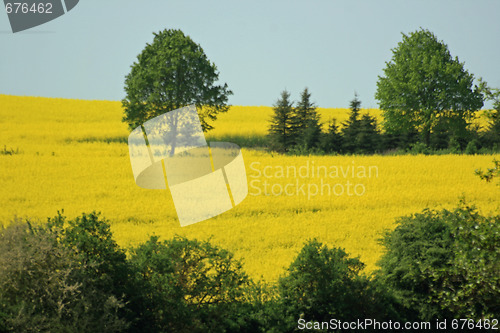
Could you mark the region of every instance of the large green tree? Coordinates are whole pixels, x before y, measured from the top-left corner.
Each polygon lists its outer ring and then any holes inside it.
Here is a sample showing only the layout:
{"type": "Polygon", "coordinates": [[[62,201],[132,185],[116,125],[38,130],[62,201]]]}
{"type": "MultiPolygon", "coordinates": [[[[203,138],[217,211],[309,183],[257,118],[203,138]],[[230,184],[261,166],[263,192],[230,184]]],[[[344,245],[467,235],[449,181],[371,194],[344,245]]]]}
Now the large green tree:
{"type": "Polygon", "coordinates": [[[467,127],[475,112],[483,106],[483,98],[477,86],[473,86],[474,76],[467,71],[457,57],[453,58],[450,53],[446,44],[438,39],[431,31],[421,29],[407,35],[403,34],[403,39],[392,51],[393,55],[391,61],[387,62],[384,71],[385,76],[380,76],[377,83],[377,91],[375,96],[379,101],[385,119],[384,124],[386,131],[390,133],[404,134],[416,131],[420,133],[425,143],[429,144],[432,131],[441,118],[446,119],[449,128],[455,138],[462,139],[466,134],[467,127]]]}
{"type": "Polygon", "coordinates": [[[219,75],[217,68],[207,57],[202,48],[180,30],[168,29],[154,34],[154,39],[151,44],[147,44],[143,51],[138,55],[137,60],[131,67],[131,72],[126,76],[125,85],[126,96],[122,102],[125,113],[123,120],[133,129],[141,125],[147,120],[172,110],[189,105],[196,105],[204,131],[214,128],[208,123],[215,120],[218,113],[227,111],[229,107],[227,104],[228,98],[232,93],[228,88],[227,84],[217,85],[219,75]]]}

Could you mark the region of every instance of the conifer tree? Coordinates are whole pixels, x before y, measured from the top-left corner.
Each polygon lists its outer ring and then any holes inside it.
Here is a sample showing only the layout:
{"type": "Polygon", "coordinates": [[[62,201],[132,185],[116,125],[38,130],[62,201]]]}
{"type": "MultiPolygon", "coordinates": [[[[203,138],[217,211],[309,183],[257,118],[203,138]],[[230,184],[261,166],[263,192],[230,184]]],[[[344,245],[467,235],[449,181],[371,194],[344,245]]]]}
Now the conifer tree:
{"type": "Polygon", "coordinates": [[[311,95],[306,86],[301,95],[301,99],[296,106],[292,122],[292,131],[295,138],[295,143],[302,146],[307,149],[313,148],[319,146],[321,131],[320,117],[319,116],[316,109],[316,105],[311,100],[311,95]]]}
{"type": "Polygon", "coordinates": [[[273,107],[274,113],[270,121],[269,134],[269,138],[272,149],[282,152],[288,151],[290,147],[294,145],[293,130],[293,123],[294,119],[293,108],[293,102],[290,101],[290,94],[285,89],[281,94],[281,96],[273,107]]]}
{"type": "Polygon", "coordinates": [[[349,153],[355,153],[358,146],[357,140],[361,129],[361,123],[359,117],[361,102],[358,98],[358,95],[355,93],[354,99],[350,101],[350,114],[348,119],[343,124],[342,134],[343,138],[343,148],[344,152],[349,153]]]}
{"type": "Polygon", "coordinates": [[[336,119],[332,119],[328,126],[327,132],[322,136],[321,141],[321,148],[327,153],[342,153],[342,137],[339,131],[339,128],[336,122],[336,119]]]}
{"type": "Polygon", "coordinates": [[[356,140],[357,144],[357,152],[365,154],[374,153],[379,148],[380,142],[380,135],[377,128],[377,122],[376,118],[367,114],[363,114],[360,120],[360,130],[356,140]]]}

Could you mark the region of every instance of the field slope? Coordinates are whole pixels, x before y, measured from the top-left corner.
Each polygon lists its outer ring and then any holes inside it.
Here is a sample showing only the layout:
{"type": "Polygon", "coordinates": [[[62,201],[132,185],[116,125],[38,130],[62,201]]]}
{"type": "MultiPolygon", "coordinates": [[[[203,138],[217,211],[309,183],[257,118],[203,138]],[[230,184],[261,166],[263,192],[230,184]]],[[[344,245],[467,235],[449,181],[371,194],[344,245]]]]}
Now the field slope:
{"type": "MultiPolygon", "coordinates": [[[[121,121],[122,113],[120,102],[70,100],[0,95],[0,221],[5,224],[15,216],[41,221],[63,209],[69,218],[93,210],[99,211],[112,222],[113,233],[121,246],[134,246],[154,234],[166,238],[179,234],[190,238],[207,239],[230,250],[243,260],[251,276],[271,281],[276,279],[293,258],[306,239],[313,238],[341,247],[367,264],[367,272],[373,270],[382,250],[377,240],[383,230],[394,228],[395,217],[419,211],[427,207],[433,208],[454,207],[461,197],[474,204],[486,215],[500,210],[499,190],[497,186],[483,182],[474,173],[475,169],[489,167],[494,156],[489,155],[473,156],[305,156],[299,157],[283,156],[258,150],[242,149],[251,191],[249,196],[236,208],[212,219],[185,228],[180,228],[169,192],[141,189],[135,185],[130,165],[126,140],[129,131],[121,121]]],[[[250,139],[264,135],[271,109],[267,107],[234,107],[214,124],[216,129],[208,137],[218,139],[239,136],[250,139]]],[[[346,109],[321,109],[324,122],[333,117],[346,118],[346,109]]],[[[379,110],[369,110],[378,116],[379,110]]]]}

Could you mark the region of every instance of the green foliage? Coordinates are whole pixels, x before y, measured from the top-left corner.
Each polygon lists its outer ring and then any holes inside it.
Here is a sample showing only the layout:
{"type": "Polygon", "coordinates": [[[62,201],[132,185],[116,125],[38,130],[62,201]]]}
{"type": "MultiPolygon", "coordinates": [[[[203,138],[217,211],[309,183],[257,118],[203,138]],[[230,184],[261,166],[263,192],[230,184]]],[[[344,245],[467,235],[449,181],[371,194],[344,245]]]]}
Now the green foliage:
{"type": "Polygon", "coordinates": [[[94,332],[101,331],[118,332],[128,328],[128,323],[120,314],[125,305],[123,301],[94,282],[99,277],[89,278],[87,271],[96,269],[91,261],[81,262],[80,254],[75,249],[64,245],[65,231],[59,226],[41,227],[17,220],[2,230],[0,236],[0,300],[1,326],[12,332],[38,332],[42,331],[59,332],[94,332]]]}
{"type": "Polygon", "coordinates": [[[499,147],[500,145],[500,89],[490,88],[485,81],[480,78],[479,83],[480,90],[483,94],[486,100],[489,100],[493,102],[493,110],[487,110],[486,115],[488,119],[489,124],[482,136],[482,140],[484,144],[490,147],[496,146],[499,147]]]}
{"type": "Polygon", "coordinates": [[[500,216],[490,217],[481,216],[473,207],[464,206],[456,210],[449,216],[448,223],[452,226],[453,244],[450,250],[454,255],[450,261],[450,266],[446,269],[429,270],[424,273],[433,281],[432,296],[441,308],[451,312],[455,318],[493,319],[498,317],[500,309],[500,216]]]}
{"type": "Polygon", "coordinates": [[[283,316],[279,294],[276,285],[260,281],[256,283],[251,282],[245,290],[245,299],[246,311],[243,315],[245,316],[250,325],[245,326],[246,331],[253,333],[259,332],[271,333],[284,332],[284,328],[288,326],[289,322],[296,320],[293,318],[283,316]]]}
{"type": "Polygon", "coordinates": [[[424,143],[418,142],[419,143],[412,144],[408,150],[407,148],[407,152],[413,155],[423,154],[424,155],[428,155],[432,152],[431,151],[424,143]]]}
{"type": "Polygon", "coordinates": [[[474,155],[478,153],[479,151],[479,147],[478,149],[479,143],[475,138],[468,143],[464,152],[466,153],[464,154],[474,155]]]}
{"type": "Polygon", "coordinates": [[[399,219],[395,231],[384,234],[383,243],[387,249],[380,262],[380,270],[370,278],[361,274],[364,264],[357,258],[352,258],[342,249],[329,247],[314,240],[308,241],[277,284],[253,283],[243,271],[241,264],[231,253],[207,242],[176,237],[162,242],[156,236],[131,251],[128,259],[113,239],[108,222],[96,213],[85,214],[70,221],[60,214],[41,227],[17,220],[0,231],[0,331],[31,332],[288,332],[296,330],[298,318],[310,321],[328,321],[333,318],[345,321],[369,318],[385,321],[425,320],[450,318],[493,319],[500,311],[500,216],[487,217],[479,215],[475,209],[462,204],[458,209],[437,211],[425,210],[421,213],[399,219]]]}
{"type": "Polygon", "coordinates": [[[448,146],[449,144],[449,148],[452,154],[457,154],[461,153],[461,145],[457,138],[453,137],[451,137],[448,146]]]}
{"type": "Polygon", "coordinates": [[[480,169],[475,171],[476,175],[480,176],[479,177],[487,182],[491,182],[493,179],[498,178],[499,183],[497,184],[500,185],[500,161],[494,159],[493,162],[494,165],[493,168],[489,168],[485,171],[480,170],[480,169]]]}
{"type": "Polygon", "coordinates": [[[348,153],[354,153],[356,150],[358,145],[357,142],[358,135],[361,130],[361,124],[359,119],[359,115],[361,104],[361,102],[358,98],[357,94],[355,94],[354,99],[350,103],[350,112],[349,117],[343,124],[342,132],[343,140],[343,150],[348,153]]]}
{"type": "Polygon", "coordinates": [[[295,144],[303,146],[307,149],[310,149],[318,147],[321,134],[321,129],[320,118],[316,110],[316,106],[310,101],[311,95],[306,87],[301,95],[301,98],[294,109],[294,114],[292,120],[292,135],[295,139],[295,144]]]}
{"type": "Polygon", "coordinates": [[[387,132],[399,134],[414,132],[420,133],[426,146],[430,144],[430,138],[439,120],[443,118],[447,120],[450,132],[457,138],[464,138],[467,133],[466,129],[475,112],[483,106],[483,98],[477,86],[472,88],[474,76],[464,69],[464,64],[459,62],[458,58],[451,56],[447,46],[428,30],[421,29],[407,35],[403,34],[403,39],[393,51],[392,60],[385,65],[384,76],[378,78],[376,97],[380,103],[384,118],[384,126],[387,132]]]}
{"type": "Polygon", "coordinates": [[[246,325],[245,318],[238,317],[238,306],[243,298],[243,291],[249,282],[248,278],[242,270],[241,265],[228,251],[213,246],[209,243],[177,237],[171,240],[159,242],[157,237],[152,236],[147,242],[132,250],[131,261],[138,273],[147,283],[144,292],[148,300],[152,323],[155,330],[163,332],[200,332],[237,331],[246,325]]]}
{"type": "Polygon", "coordinates": [[[274,106],[274,114],[270,122],[269,133],[269,141],[271,149],[281,152],[289,152],[297,154],[321,153],[320,145],[322,133],[319,114],[317,113],[316,106],[310,100],[311,95],[306,87],[301,95],[301,99],[295,108],[290,100],[290,95],[287,91],[283,91],[280,98],[274,106]]]}
{"type": "Polygon", "coordinates": [[[181,107],[194,104],[198,109],[202,126],[205,131],[213,128],[208,122],[216,120],[217,114],[228,110],[227,102],[228,98],[232,93],[228,88],[227,84],[221,85],[216,84],[219,74],[215,65],[209,61],[202,48],[180,30],[169,29],[155,33],[153,42],[147,45],[131,67],[131,72],[126,76],[125,85],[126,97],[122,102],[125,113],[123,120],[133,129],[143,124],[146,120],[181,107]]]}
{"type": "Polygon", "coordinates": [[[343,320],[356,320],[360,318],[373,318],[382,319],[387,317],[398,318],[390,305],[389,297],[385,294],[360,273],[365,265],[356,258],[350,258],[341,248],[329,248],[315,240],[309,240],[287,270],[287,275],[279,279],[279,289],[282,305],[284,318],[291,318],[285,331],[292,331],[298,318],[317,321],[328,321],[332,318],[343,320]]]}
{"type": "Polygon", "coordinates": [[[379,132],[377,128],[377,123],[376,118],[367,114],[363,114],[360,120],[360,131],[357,137],[357,152],[364,154],[374,153],[378,148],[380,144],[380,136],[379,132]]]}
{"type": "Polygon", "coordinates": [[[435,150],[445,149],[448,148],[450,140],[450,135],[449,130],[448,123],[445,118],[440,118],[436,123],[430,136],[430,140],[429,147],[435,150]]]}
{"type": "Polygon", "coordinates": [[[339,129],[335,119],[332,119],[328,126],[327,132],[322,136],[321,141],[321,147],[325,152],[330,153],[341,153],[343,144],[343,138],[339,131],[339,129]]]}
{"type": "Polygon", "coordinates": [[[343,124],[342,132],[343,152],[348,153],[358,153],[365,154],[374,153],[379,147],[381,140],[379,132],[378,132],[376,119],[368,114],[363,114],[360,119],[360,110],[361,102],[356,93],[354,98],[350,103],[350,109],[351,111],[348,119],[343,124]]]}
{"type": "Polygon", "coordinates": [[[399,219],[395,231],[386,233],[382,241],[388,250],[379,262],[380,268],[379,275],[384,284],[391,289],[404,307],[408,309],[408,313],[414,313],[422,320],[429,320],[433,318],[470,318],[474,319],[491,318],[500,311],[500,290],[499,267],[500,251],[498,247],[500,240],[500,230],[499,217],[481,217],[473,207],[462,206],[452,211],[445,210],[439,211],[425,210],[421,213],[399,219]]]}
{"type": "Polygon", "coordinates": [[[72,220],[68,220],[60,213],[55,217],[48,220],[48,228],[61,230],[59,238],[61,245],[74,251],[77,255],[77,261],[86,267],[80,277],[82,286],[97,290],[102,290],[112,294],[115,298],[128,305],[119,311],[121,316],[129,320],[133,327],[138,324],[134,313],[140,305],[141,300],[133,278],[134,274],[126,259],[125,251],[118,246],[111,233],[109,221],[100,217],[99,213],[93,212],[88,214],[84,213],[72,220]]]}
{"type": "Polygon", "coordinates": [[[500,111],[500,89],[496,88],[493,88],[489,87],[487,83],[481,78],[479,78],[479,88],[481,92],[484,96],[486,100],[489,100],[493,102],[493,109],[497,111],[500,111]]]}
{"type": "Polygon", "coordinates": [[[212,141],[229,142],[237,144],[239,147],[252,148],[260,148],[269,146],[269,138],[265,135],[258,134],[240,135],[237,134],[233,135],[206,135],[207,141],[212,141]]]}
{"type": "Polygon", "coordinates": [[[452,256],[451,251],[452,238],[451,233],[451,228],[446,222],[446,217],[432,211],[427,210],[423,213],[401,218],[397,221],[398,227],[391,233],[387,233],[383,239],[383,244],[388,250],[379,263],[381,270],[381,278],[395,293],[405,307],[409,309],[415,309],[421,318],[429,319],[436,317],[443,318],[447,313],[442,313],[439,307],[431,298],[432,281],[425,277],[424,272],[430,269],[436,270],[450,267],[449,261],[452,256]]]}
{"type": "Polygon", "coordinates": [[[286,152],[296,143],[294,133],[294,127],[295,123],[294,118],[293,102],[290,101],[290,95],[285,89],[281,94],[281,96],[273,107],[274,113],[270,121],[269,134],[269,139],[271,148],[280,152],[286,152]]]}

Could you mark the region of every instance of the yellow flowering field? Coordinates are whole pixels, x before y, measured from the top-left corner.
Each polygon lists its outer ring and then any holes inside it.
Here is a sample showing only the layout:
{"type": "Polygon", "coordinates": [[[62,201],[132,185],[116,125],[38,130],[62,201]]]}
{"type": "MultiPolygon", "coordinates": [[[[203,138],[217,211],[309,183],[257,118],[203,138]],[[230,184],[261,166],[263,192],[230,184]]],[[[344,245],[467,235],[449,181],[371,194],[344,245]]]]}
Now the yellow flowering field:
{"type": "MultiPolygon", "coordinates": [[[[43,221],[63,208],[67,217],[75,217],[83,212],[100,211],[111,223],[118,244],[127,247],[136,245],[153,235],[169,238],[176,234],[190,238],[207,239],[231,251],[244,261],[246,271],[253,277],[271,281],[276,280],[297,253],[306,239],[314,237],[331,245],[340,246],[367,264],[366,272],[372,271],[383,250],[377,241],[383,230],[394,228],[394,220],[399,216],[421,211],[425,208],[454,208],[461,197],[474,204],[486,215],[500,212],[500,189],[494,184],[486,183],[473,174],[475,169],[489,167],[493,158],[500,159],[500,155],[386,156],[284,156],[259,150],[243,149],[249,187],[249,196],[234,209],[206,221],[180,228],[169,190],[146,190],[136,186],[132,174],[126,141],[129,129],[121,120],[123,114],[120,102],[70,100],[0,95],[0,153],[0,184],[0,221],[7,224],[14,216],[28,217],[35,221],[43,221]]],[[[220,116],[208,138],[217,138],[234,135],[264,135],[272,112],[271,107],[232,107],[228,113],[220,116]]],[[[341,121],[347,117],[347,109],[320,109],[324,123],[333,117],[341,121]]],[[[379,118],[380,110],[367,110],[379,118]]]]}

